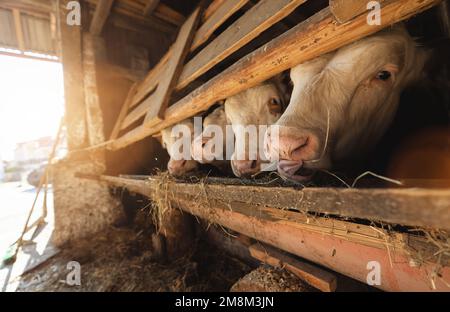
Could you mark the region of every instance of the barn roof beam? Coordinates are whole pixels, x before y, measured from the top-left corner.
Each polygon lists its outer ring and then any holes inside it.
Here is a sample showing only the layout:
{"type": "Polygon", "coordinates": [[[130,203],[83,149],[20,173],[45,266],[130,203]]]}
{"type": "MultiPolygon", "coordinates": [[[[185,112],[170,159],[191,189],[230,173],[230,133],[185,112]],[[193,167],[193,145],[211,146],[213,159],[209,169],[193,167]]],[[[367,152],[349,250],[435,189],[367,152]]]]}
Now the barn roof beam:
{"type": "Polygon", "coordinates": [[[147,0],[147,2],[144,8],[144,15],[146,16],[150,16],[154,11],[158,5],[160,1],[161,0],[147,0]]]}
{"type": "Polygon", "coordinates": [[[114,0],[100,0],[97,5],[95,11],[90,27],[90,33],[94,35],[100,35],[113,6],[114,0]]]}

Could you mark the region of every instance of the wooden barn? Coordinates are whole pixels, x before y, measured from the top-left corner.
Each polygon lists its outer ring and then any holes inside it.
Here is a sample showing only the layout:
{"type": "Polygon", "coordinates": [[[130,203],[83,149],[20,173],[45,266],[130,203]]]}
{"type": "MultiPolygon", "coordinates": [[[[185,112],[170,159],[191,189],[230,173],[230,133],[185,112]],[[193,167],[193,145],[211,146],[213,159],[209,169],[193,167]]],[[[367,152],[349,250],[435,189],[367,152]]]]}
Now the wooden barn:
{"type": "MultiPolygon", "coordinates": [[[[288,272],[306,286],[322,291],[344,290],[349,281],[384,291],[450,291],[450,121],[449,2],[437,0],[382,0],[378,1],[342,0],[83,0],[77,1],[57,0],[0,0],[0,54],[19,53],[21,57],[39,58],[62,63],[64,76],[65,108],[64,126],[68,148],[68,156],[51,164],[55,225],[51,243],[61,248],[79,240],[94,241],[103,230],[120,223],[145,225],[139,236],[147,243],[136,247],[140,254],[151,250],[152,259],[164,259],[164,263],[175,263],[190,253],[200,240],[249,266],[248,275],[258,273],[260,278],[273,268],[288,272]],[[407,116],[393,118],[392,125],[401,127],[402,136],[386,131],[387,143],[370,154],[376,160],[355,173],[346,175],[334,168],[320,168],[312,180],[304,183],[288,181],[271,172],[244,178],[221,173],[208,167],[186,177],[174,177],[166,172],[169,156],[161,144],[161,131],[195,116],[204,116],[229,98],[281,75],[286,78],[292,68],[334,53],[403,24],[418,46],[432,53],[429,85],[402,91],[398,113],[406,106],[407,116]],[[397,154],[399,146],[413,136],[412,150],[397,154]],[[412,124],[419,119],[420,126],[441,131],[419,132],[412,124]],[[430,113],[411,117],[416,110],[412,100],[417,100],[419,108],[430,113]],[[402,169],[414,163],[420,174],[411,174],[402,169]],[[444,107],[443,113],[433,105],[444,107]]],[[[231,282],[234,290],[269,290],[269,286],[243,275],[231,282]]],[[[293,78],[286,89],[298,88],[293,78]]],[[[347,132],[356,130],[349,125],[347,132]]]]}

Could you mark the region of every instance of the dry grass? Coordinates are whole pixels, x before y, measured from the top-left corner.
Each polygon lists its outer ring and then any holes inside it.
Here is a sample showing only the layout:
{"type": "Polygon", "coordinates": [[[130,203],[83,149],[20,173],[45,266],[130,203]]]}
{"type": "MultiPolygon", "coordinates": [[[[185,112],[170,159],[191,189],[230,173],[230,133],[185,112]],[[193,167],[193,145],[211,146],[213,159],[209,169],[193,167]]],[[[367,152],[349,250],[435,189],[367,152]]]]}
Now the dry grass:
{"type": "Polygon", "coordinates": [[[193,247],[191,253],[171,263],[161,263],[155,262],[150,243],[149,233],[144,230],[121,229],[111,228],[109,230],[99,234],[93,239],[81,241],[66,247],[61,254],[55,257],[45,264],[23,277],[19,291],[89,291],[102,292],[117,291],[121,292],[166,291],[227,291],[239,278],[250,270],[245,264],[226,255],[203,242],[199,241],[193,247]],[[70,261],[78,261],[81,265],[81,286],[69,286],[64,283],[68,272],[65,265],[70,261]],[[32,282],[38,280],[39,284],[32,282]]]}

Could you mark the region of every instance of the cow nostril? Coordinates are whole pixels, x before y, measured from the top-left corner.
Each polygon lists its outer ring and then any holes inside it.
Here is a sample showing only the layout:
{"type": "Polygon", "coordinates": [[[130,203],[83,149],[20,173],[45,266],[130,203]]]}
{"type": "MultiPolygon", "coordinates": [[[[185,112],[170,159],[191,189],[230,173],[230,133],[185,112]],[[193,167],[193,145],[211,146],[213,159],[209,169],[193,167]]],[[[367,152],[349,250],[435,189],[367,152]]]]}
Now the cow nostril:
{"type": "Polygon", "coordinates": [[[307,146],[309,142],[309,138],[307,138],[304,143],[299,146],[293,150],[292,150],[291,154],[295,154],[299,152],[307,146]]]}

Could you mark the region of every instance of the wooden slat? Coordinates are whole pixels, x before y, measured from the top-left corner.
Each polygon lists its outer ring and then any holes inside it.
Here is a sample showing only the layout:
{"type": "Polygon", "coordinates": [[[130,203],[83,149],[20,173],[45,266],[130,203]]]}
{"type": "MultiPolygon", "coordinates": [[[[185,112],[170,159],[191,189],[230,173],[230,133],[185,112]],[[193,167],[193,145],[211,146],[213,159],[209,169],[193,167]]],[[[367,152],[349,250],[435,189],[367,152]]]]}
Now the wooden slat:
{"type": "Polygon", "coordinates": [[[207,41],[217,28],[218,28],[231,16],[246,4],[250,0],[229,0],[220,5],[211,17],[206,20],[196,33],[190,50],[193,51],[197,48],[202,44],[207,41]]]}
{"type": "Polygon", "coordinates": [[[185,17],[181,14],[170,7],[161,2],[159,4],[153,12],[153,14],[157,17],[161,19],[177,26],[178,26],[182,25],[185,21],[185,17]]]}
{"type": "MultiPolygon", "coordinates": [[[[403,233],[389,232],[384,229],[330,218],[312,217],[301,213],[274,208],[267,205],[260,205],[248,200],[242,203],[231,199],[221,200],[211,196],[210,185],[197,184],[195,194],[190,191],[178,192],[191,184],[171,182],[165,187],[161,187],[161,179],[139,180],[102,176],[100,180],[117,187],[125,187],[130,191],[150,197],[155,196],[167,198],[173,207],[177,207],[210,223],[215,223],[285,251],[366,283],[368,273],[367,264],[371,261],[379,262],[382,272],[382,282],[379,288],[390,291],[432,291],[431,280],[438,261],[440,272],[439,278],[434,280],[435,290],[449,290],[443,281],[450,282],[450,261],[447,255],[438,260],[438,247],[421,237],[403,233]]],[[[397,194],[390,199],[400,202],[406,197],[397,194]]],[[[298,191],[297,203],[302,201],[302,191],[298,191]]],[[[408,195],[416,199],[411,189],[408,195]]],[[[319,194],[314,200],[321,199],[319,194]]],[[[262,192],[261,186],[257,192],[262,192]]],[[[448,189],[445,195],[448,199],[448,189]]]]}
{"type": "MultiPolygon", "coordinates": [[[[142,14],[143,10],[143,4],[138,5],[139,9],[130,9],[130,5],[132,5],[134,1],[129,1],[123,2],[118,0],[113,7],[111,14],[110,19],[117,24],[121,24],[122,25],[126,23],[129,24],[126,28],[135,28],[141,25],[146,27],[150,27],[163,32],[166,33],[172,34],[175,29],[173,23],[169,23],[154,16],[145,16],[142,14]]],[[[91,5],[95,7],[98,3],[98,0],[84,0],[91,5]]]]}
{"type": "Polygon", "coordinates": [[[158,85],[158,81],[161,73],[164,69],[171,55],[172,51],[172,46],[167,53],[163,57],[159,62],[147,75],[144,81],[139,85],[136,93],[130,106],[130,109],[136,105],[140,102],[158,85]]]}
{"type": "Polygon", "coordinates": [[[147,0],[147,2],[144,8],[144,15],[148,16],[151,15],[158,5],[160,1],[158,0],[147,0]]]}
{"type": "Polygon", "coordinates": [[[183,88],[217,64],[255,38],[274,24],[290,14],[293,10],[307,0],[262,0],[245,14],[201,51],[189,62],[184,67],[177,85],[178,90],[183,88]]]}
{"type": "MultiPolygon", "coordinates": [[[[292,209],[304,212],[306,211],[330,215],[338,215],[343,217],[356,218],[378,221],[394,224],[422,227],[427,227],[450,230],[450,189],[364,189],[326,188],[305,188],[301,190],[284,187],[276,187],[264,188],[264,193],[259,186],[219,185],[205,185],[209,198],[226,201],[250,202],[256,205],[265,205],[281,209],[292,209]]],[[[191,184],[185,185],[178,185],[174,184],[171,189],[176,193],[197,194],[202,192],[202,185],[191,184]]]]}
{"type": "Polygon", "coordinates": [[[94,15],[91,22],[90,29],[90,33],[94,35],[100,35],[103,29],[103,27],[111,11],[114,1],[115,0],[99,0],[96,7],[94,15]]]}
{"type": "Polygon", "coordinates": [[[212,16],[223,3],[227,1],[228,0],[213,0],[212,2],[205,10],[202,17],[202,22],[204,22],[212,16]]]}
{"type": "Polygon", "coordinates": [[[125,118],[123,123],[122,128],[127,127],[146,114],[145,121],[146,125],[153,125],[159,122],[163,119],[165,110],[168,105],[171,92],[176,83],[177,78],[181,69],[185,57],[190,47],[200,14],[200,8],[197,8],[194,12],[182,27],[176,41],[171,49],[172,50],[166,64],[161,70],[161,74],[156,76],[155,79],[158,83],[155,91],[138,106],[125,118]]]}
{"type": "Polygon", "coordinates": [[[127,112],[128,112],[131,102],[135,94],[138,84],[134,83],[131,87],[128,94],[125,102],[121,109],[110,137],[110,140],[115,140],[118,136],[121,129],[122,122],[125,117],[127,112]]]}
{"type": "Polygon", "coordinates": [[[21,51],[25,51],[26,47],[25,48],[25,43],[23,33],[21,18],[21,14],[19,10],[15,9],[12,10],[14,20],[16,35],[18,46],[18,47],[21,51]]]}
{"type": "Polygon", "coordinates": [[[298,277],[306,282],[310,285],[324,292],[335,292],[337,285],[337,279],[335,275],[318,267],[296,259],[278,251],[272,247],[260,244],[255,244],[249,247],[250,254],[255,258],[274,267],[286,269],[294,274],[298,277]]]}
{"type": "MultiPolygon", "coordinates": [[[[355,17],[367,11],[367,4],[371,1],[351,0],[330,0],[329,3],[330,10],[336,18],[340,23],[344,23],[349,21],[355,17]]],[[[381,4],[387,0],[378,0],[377,2],[381,4]]]]}
{"type": "Polygon", "coordinates": [[[108,148],[113,150],[122,148],[131,143],[156,133],[161,130],[207,109],[216,102],[238,93],[266,80],[273,76],[299,64],[346,45],[354,41],[375,33],[395,23],[399,22],[423,11],[441,2],[440,0],[396,0],[395,2],[387,3],[381,12],[382,18],[382,25],[368,25],[365,16],[358,16],[349,23],[338,25],[328,8],[323,10],[245,57],[217,76],[176,103],[170,106],[166,111],[164,121],[152,128],[143,128],[126,134],[114,142],[108,143],[108,148]]]}

